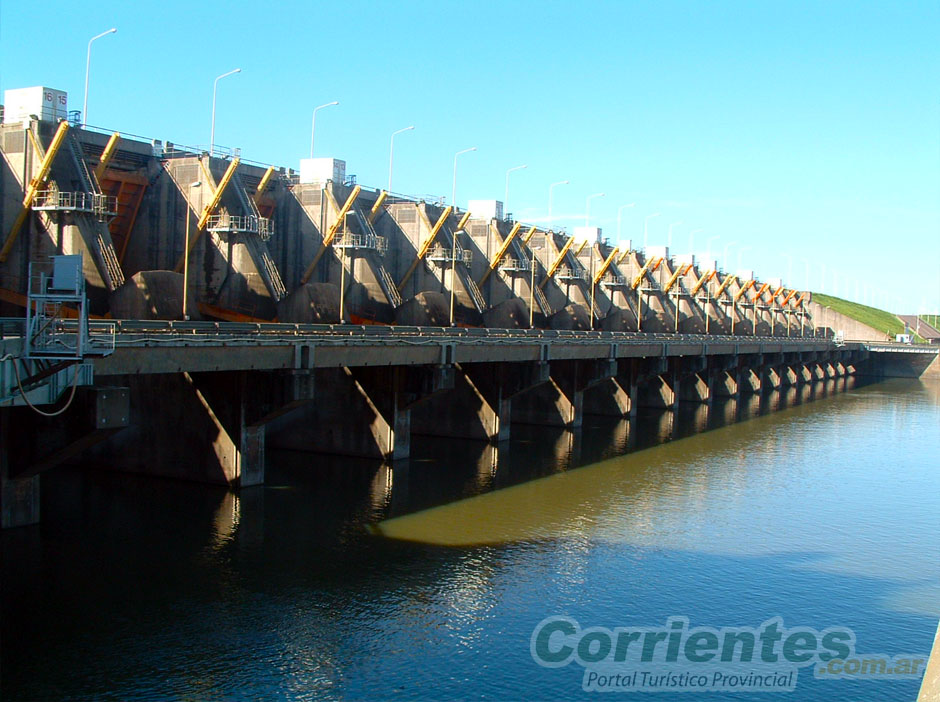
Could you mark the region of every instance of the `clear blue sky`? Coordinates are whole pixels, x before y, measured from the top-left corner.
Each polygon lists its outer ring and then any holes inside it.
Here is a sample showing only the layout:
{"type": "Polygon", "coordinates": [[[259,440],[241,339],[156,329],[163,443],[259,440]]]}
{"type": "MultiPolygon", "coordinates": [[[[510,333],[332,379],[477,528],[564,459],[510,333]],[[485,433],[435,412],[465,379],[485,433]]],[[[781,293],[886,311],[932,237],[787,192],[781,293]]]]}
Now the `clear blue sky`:
{"type": "Polygon", "coordinates": [[[555,190],[556,225],[582,224],[587,194],[605,191],[607,196],[591,202],[592,222],[616,240],[618,206],[637,203],[623,212],[623,237],[642,243],[644,215],[660,212],[649,224],[650,244],[666,244],[668,225],[675,221],[673,251],[686,252],[694,228],[696,253],[703,253],[709,236],[719,257],[732,240],[725,268],[749,267],[762,277],[782,276],[795,286],[807,287],[804,259],[811,261],[809,286],[856,299],[879,290],[877,304],[905,312],[940,311],[940,2],[926,2],[399,2],[164,2],[45,2],[40,12],[29,2],[4,2],[0,11],[0,89],[43,85],[68,91],[71,109],[81,109],[87,40],[114,25],[119,31],[93,44],[88,123],[184,144],[208,144],[213,78],[237,66],[243,71],[219,83],[216,143],[241,148],[244,158],[296,168],[309,149],[311,112],[314,106],[337,99],[341,104],[317,113],[316,155],[342,158],[364,186],[385,187],[390,132],[413,123],[417,128],[396,138],[394,191],[450,197],[454,152],[475,145],[479,150],[460,157],[457,201],[503,198],[506,168],[529,164],[511,175],[509,210],[525,221],[546,221],[549,183],[569,179],[555,190]]]}

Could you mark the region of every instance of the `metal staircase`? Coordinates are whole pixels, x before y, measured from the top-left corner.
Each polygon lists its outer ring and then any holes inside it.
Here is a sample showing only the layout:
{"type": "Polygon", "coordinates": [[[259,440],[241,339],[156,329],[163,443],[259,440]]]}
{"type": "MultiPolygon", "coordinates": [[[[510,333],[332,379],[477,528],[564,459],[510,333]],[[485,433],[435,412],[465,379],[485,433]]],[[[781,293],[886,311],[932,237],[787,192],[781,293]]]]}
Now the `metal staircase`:
{"type": "MultiPolygon", "coordinates": [[[[70,130],[66,136],[65,141],[80,193],[90,193],[90,207],[71,210],[88,249],[108,290],[112,291],[124,284],[125,280],[110,234],[108,222],[115,213],[115,208],[111,203],[113,199],[102,194],[96,177],[88,169],[82,147],[74,132],[70,130]]],[[[67,194],[60,191],[59,197],[67,194]]],[[[54,209],[65,209],[60,206],[54,209]]],[[[56,203],[61,206],[61,201],[56,203]]]]}
{"type": "MultiPolygon", "coordinates": [[[[381,260],[377,256],[374,260],[371,256],[369,260],[372,265],[377,280],[387,300],[394,310],[402,305],[402,299],[397,287],[381,260]]],[[[363,211],[357,200],[352,209],[360,230],[367,239],[375,242],[375,250],[382,251],[380,243],[383,239],[377,235],[373,225],[369,218],[363,211]]]]}
{"type": "Polygon", "coordinates": [[[276,265],[271,257],[266,244],[255,236],[246,236],[244,241],[270,295],[275,302],[282,300],[288,294],[284,285],[276,265]]]}
{"type": "Polygon", "coordinates": [[[458,274],[467,292],[477,311],[482,314],[486,309],[486,302],[477,284],[473,279],[468,267],[462,265],[457,267],[458,274]]]}
{"type": "MultiPolygon", "coordinates": [[[[542,288],[537,285],[535,285],[533,289],[533,295],[541,311],[546,317],[551,316],[552,311],[542,288]]],[[[536,265],[534,261],[532,265],[536,265]]]]}
{"type": "MultiPolygon", "coordinates": [[[[277,302],[287,296],[287,291],[276,265],[271,256],[265,242],[270,238],[272,232],[269,220],[261,215],[254,200],[248,195],[244,182],[236,170],[232,178],[231,186],[247,219],[246,223],[244,242],[267,289],[272,298],[277,302]]],[[[235,219],[230,216],[231,221],[235,219]]]]}
{"type": "MultiPolygon", "coordinates": [[[[473,258],[468,255],[470,252],[461,248],[458,242],[457,247],[457,275],[459,278],[478,313],[482,313],[488,308],[484,297],[478,285],[471,275],[470,262],[473,258]]],[[[445,224],[442,228],[442,232],[449,238],[450,246],[454,247],[456,234],[450,227],[445,224]]],[[[453,258],[453,252],[452,250],[448,258],[453,258]]]]}

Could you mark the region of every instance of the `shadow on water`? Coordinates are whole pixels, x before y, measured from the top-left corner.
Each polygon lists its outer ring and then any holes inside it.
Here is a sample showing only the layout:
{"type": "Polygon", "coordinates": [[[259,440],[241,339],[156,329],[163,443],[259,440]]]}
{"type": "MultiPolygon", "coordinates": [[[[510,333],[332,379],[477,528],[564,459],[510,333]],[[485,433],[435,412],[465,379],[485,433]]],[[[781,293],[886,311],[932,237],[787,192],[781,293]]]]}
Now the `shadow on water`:
{"type": "MultiPolygon", "coordinates": [[[[123,474],[58,470],[45,478],[41,526],[2,533],[2,679],[2,699],[406,699],[489,698],[570,699],[581,694],[581,668],[542,669],[529,657],[529,637],[538,620],[564,613],[589,626],[657,626],[673,615],[687,615],[694,625],[756,625],[779,614],[788,625],[849,626],[856,632],[859,652],[927,654],[936,624],[938,569],[934,540],[938,503],[929,455],[926,466],[911,463],[888,491],[871,498],[887,462],[899,459],[874,436],[889,429],[899,442],[936,424],[940,397],[925,386],[883,383],[812,401],[798,390],[670,413],[644,412],[633,422],[588,418],[580,433],[515,426],[508,445],[415,439],[412,461],[399,465],[293,453],[270,454],[267,485],[238,493],[123,474]],[[852,461],[837,461],[847,448],[835,435],[851,431],[858,447],[852,461]],[[397,538],[375,538],[369,527],[397,538]]],[[[816,681],[804,670],[797,694],[804,700],[913,699],[918,685],[911,681],[816,681]]],[[[708,699],[763,699],[715,694],[708,699]]]]}

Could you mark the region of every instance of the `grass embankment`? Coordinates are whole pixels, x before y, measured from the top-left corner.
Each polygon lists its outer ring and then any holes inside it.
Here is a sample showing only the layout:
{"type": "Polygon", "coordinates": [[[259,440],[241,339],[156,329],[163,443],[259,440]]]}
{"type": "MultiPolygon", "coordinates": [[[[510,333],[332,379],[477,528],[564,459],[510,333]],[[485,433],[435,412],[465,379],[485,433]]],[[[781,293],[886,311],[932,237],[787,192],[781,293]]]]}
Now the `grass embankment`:
{"type": "MultiPolygon", "coordinates": [[[[893,314],[884,310],[849,301],[844,299],[819,293],[812,293],[812,300],[820,304],[870,327],[880,332],[887,333],[893,341],[895,335],[904,333],[904,324],[893,314]]],[[[921,338],[914,336],[918,341],[921,338]]]]}

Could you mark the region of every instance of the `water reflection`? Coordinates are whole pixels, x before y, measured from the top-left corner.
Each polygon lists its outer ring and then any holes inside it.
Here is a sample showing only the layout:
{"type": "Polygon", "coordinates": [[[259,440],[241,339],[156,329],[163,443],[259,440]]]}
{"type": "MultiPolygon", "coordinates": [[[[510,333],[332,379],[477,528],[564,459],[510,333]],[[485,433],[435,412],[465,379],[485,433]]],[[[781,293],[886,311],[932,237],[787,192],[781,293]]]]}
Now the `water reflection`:
{"type": "MultiPolygon", "coordinates": [[[[581,690],[577,670],[548,672],[532,664],[527,644],[534,622],[561,611],[597,625],[656,624],[676,613],[709,625],[756,623],[780,613],[795,625],[851,625],[868,651],[917,652],[930,645],[940,604],[940,561],[936,546],[938,442],[934,440],[940,418],[940,384],[886,383],[862,388],[834,379],[828,389],[821,383],[661,412],[641,412],[634,420],[587,418],[580,432],[514,425],[510,443],[421,439],[413,441],[413,460],[394,463],[271,451],[266,485],[234,494],[217,489],[86,470],[44,476],[42,527],[2,533],[2,624],[3,650],[2,699],[259,699],[572,698],[581,690]]],[[[837,700],[839,690],[801,683],[801,700],[837,700]]],[[[912,698],[913,691],[888,682],[879,692],[892,699],[912,698]]]]}

